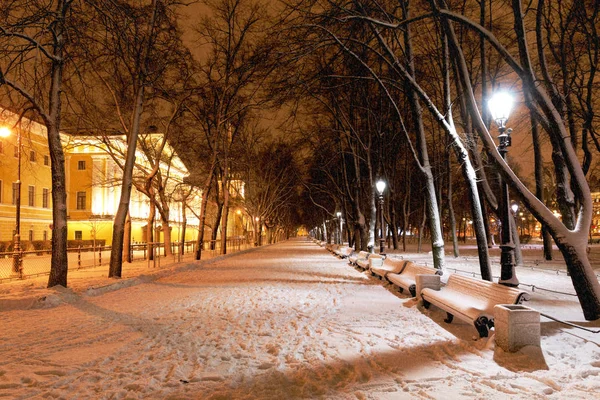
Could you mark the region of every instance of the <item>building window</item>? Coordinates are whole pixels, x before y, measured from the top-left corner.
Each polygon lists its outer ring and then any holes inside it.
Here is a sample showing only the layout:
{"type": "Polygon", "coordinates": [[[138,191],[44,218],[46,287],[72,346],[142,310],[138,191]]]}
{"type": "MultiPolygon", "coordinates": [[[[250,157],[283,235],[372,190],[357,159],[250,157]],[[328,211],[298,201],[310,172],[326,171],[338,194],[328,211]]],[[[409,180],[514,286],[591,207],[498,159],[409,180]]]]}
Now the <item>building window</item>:
{"type": "Polygon", "coordinates": [[[4,181],[0,180],[0,205],[3,201],[3,182],[4,181]]]}
{"type": "Polygon", "coordinates": [[[32,162],[36,162],[36,155],[35,151],[31,150],[29,156],[30,161],[32,162]]]}
{"type": "Polygon", "coordinates": [[[44,155],[44,164],[45,166],[49,166],[50,164],[50,159],[48,155],[44,155]]]}
{"type": "Polygon", "coordinates": [[[75,240],[82,240],[82,231],[75,231],[75,240]]]}
{"type": "Polygon", "coordinates": [[[4,151],[3,150],[4,144],[1,140],[0,143],[0,154],[3,154],[4,151]]]}
{"type": "Polygon", "coordinates": [[[29,230],[29,240],[31,243],[34,239],[34,232],[33,230],[29,230]]]}
{"type": "Polygon", "coordinates": [[[86,170],[86,164],[85,160],[82,160],[78,161],[78,170],[86,170]]]}
{"type": "Polygon", "coordinates": [[[14,149],[14,157],[17,158],[19,157],[19,150],[18,146],[15,146],[14,149]]]}
{"type": "Polygon", "coordinates": [[[12,204],[16,206],[18,194],[19,188],[19,184],[14,182],[12,184],[12,204]]]}
{"type": "Polygon", "coordinates": [[[77,197],[76,202],[77,200],[76,209],[79,210],[85,210],[86,208],[86,192],[82,191],[84,192],[77,192],[77,197]]]}
{"type": "Polygon", "coordinates": [[[43,188],[42,207],[45,208],[49,208],[49,189],[47,188],[43,188]]]}
{"type": "Polygon", "coordinates": [[[35,205],[35,186],[29,186],[28,189],[28,204],[30,207],[34,207],[35,205]]]}
{"type": "Polygon", "coordinates": [[[43,232],[43,240],[45,241],[49,240],[48,239],[47,231],[45,229],[43,232]]]}

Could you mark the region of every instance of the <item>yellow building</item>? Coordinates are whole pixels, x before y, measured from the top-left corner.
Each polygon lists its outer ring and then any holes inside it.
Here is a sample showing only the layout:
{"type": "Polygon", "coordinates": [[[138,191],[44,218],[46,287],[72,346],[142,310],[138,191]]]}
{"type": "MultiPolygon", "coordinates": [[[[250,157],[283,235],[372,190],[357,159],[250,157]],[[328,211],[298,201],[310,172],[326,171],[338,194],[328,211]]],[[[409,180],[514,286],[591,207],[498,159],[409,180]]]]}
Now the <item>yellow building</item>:
{"type": "MultiPolygon", "coordinates": [[[[122,170],[118,163],[122,162],[126,144],[125,137],[117,136],[103,140],[90,136],[68,136],[68,141],[64,143],[68,210],[68,239],[89,241],[100,240],[107,245],[111,245],[114,216],[117,210],[121,192],[122,170]]],[[[161,158],[169,161],[161,163],[160,167],[163,177],[168,176],[166,193],[169,198],[169,215],[172,243],[181,240],[182,211],[181,190],[184,186],[183,179],[187,174],[187,170],[171,146],[167,144],[161,158]]],[[[137,190],[134,185],[132,189],[129,211],[132,225],[131,242],[146,242],[148,221],[150,206],[149,198],[137,190]]],[[[142,181],[149,171],[151,163],[139,148],[136,152],[136,166],[134,170],[134,180],[142,181]]],[[[186,241],[194,240],[197,235],[198,221],[196,217],[187,215],[186,241]]],[[[162,231],[160,220],[156,212],[155,230],[159,235],[162,231]]],[[[194,195],[188,197],[187,204],[193,206],[198,197],[194,195]]],[[[154,241],[161,241],[165,238],[156,236],[154,241]]],[[[148,136],[139,140],[154,140],[148,136]]],[[[163,136],[154,133],[154,138],[163,136]]],[[[186,184],[184,190],[189,190],[186,184]]]]}
{"type": "Polygon", "coordinates": [[[22,246],[24,250],[32,249],[32,241],[47,241],[51,239],[52,207],[51,191],[52,185],[49,154],[48,150],[45,127],[35,122],[24,119],[17,124],[17,115],[0,109],[0,157],[0,240],[1,246],[0,251],[6,251],[8,246],[14,239],[16,215],[16,207],[19,149],[19,138],[21,143],[20,150],[21,209],[20,226],[22,246]]]}
{"type": "MultiPolygon", "coordinates": [[[[32,249],[31,241],[51,241],[52,210],[51,195],[52,182],[45,126],[24,118],[17,124],[17,115],[0,108],[0,127],[7,136],[0,138],[0,252],[9,248],[13,241],[15,228],[17,165],[17,143],[20,133],[21,141],[21,239],[24,251],[32,249]]],[[[124,136],[114,136],[102,139],[91,136],[62,135],[65,158],[67,197],[68,237],[71,246],[98,244],[111,245],[114,217],[117,210],[121,192],[122,170],[119,165],[123,162],[126,145],[124,136]]],[[[171,243],[181,241],[182,211],[182,193],[188,193],[186,203],[189,208],[200,210],[201,190],[190,193],[190,186],[182,183],[189,172],[168,142],[161,156],[160,170],[163,177],[169,176],[166,191],[169,198],[169,219],[171,243]]],[[[132,228],[130,240],[134,243],[147,242],[147,228],[150,206],[148,197],[133,186],[129,208],[132,228]]],[[[236,205],[244,196],[244,182],[235,179],[232,183],[231,203],[228,224],[228,237],[244,237],[250,235],[253,229],[248,216],[236,205]]],[[[138,146],[134,179],[141,182],[149,172],[151,163],[138,146]]],[[[193,241],[197,238],[199,221],[189,209],[186,215],[186,225],[185,241],[193,241]]],[[[140,138],[148,147],[160,143],[163,136],[159,134],[150,134],[140,138]]],[[[154,241],[161,243],[164,239],[160,219],[156,212],[154,241]]],[[[207,231],[204,239],[209,241],[210,235],[207,231]]],[[[209,213],[207,224],[212,224],[209,213]]]]}

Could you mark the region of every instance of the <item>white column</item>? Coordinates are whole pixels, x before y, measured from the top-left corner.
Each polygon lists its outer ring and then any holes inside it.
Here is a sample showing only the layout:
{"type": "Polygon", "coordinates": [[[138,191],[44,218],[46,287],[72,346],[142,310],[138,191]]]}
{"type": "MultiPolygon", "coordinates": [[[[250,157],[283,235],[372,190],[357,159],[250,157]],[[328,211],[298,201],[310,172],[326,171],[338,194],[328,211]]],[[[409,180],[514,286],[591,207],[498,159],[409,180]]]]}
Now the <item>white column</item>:
{"type": "Polygon", "coordinates": [[[106,167],[105,162],[107,158],[106,156],[92,156],[92,193],[91,206],[92,214],[97,215],[103,215],[107,213],[106,208],[106,167]]]}

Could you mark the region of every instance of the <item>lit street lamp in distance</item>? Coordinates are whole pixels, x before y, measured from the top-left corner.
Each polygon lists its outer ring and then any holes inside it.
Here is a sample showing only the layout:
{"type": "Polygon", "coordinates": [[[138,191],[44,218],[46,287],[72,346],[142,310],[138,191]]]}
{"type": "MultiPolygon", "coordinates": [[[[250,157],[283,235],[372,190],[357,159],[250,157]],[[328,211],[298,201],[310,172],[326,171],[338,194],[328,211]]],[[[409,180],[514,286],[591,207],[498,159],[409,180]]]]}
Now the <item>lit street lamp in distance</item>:
{"type": "MultiPolygon", "coordinates": [[[[501,216],[501,275],[498,283],[508,286],[517,287],[519,282],[515,274],[514,252],[515,246],[511,236],[510,223],[510,201],[509,197],[508,186],[505,180],[501,178],[501,190],[502,190],[499,207],[501,216]]],[[[499,132],[498,138],[499,140],[498,151],[503,159],[506,160],[506,155],[511,144],[511,137],[512,129],[506,127],[506,123],[509,117],[513,104],[513,98],[508,92],[496,92],[488,103],[492,118],[496,122],[499,132]]]]}
{"type": "MultiPolygon", "coordinates": [[[[16,190],[15,197],[16,216],[15,229],[13,255],[13,272],[18,274],[20,278],[23,278],[23,273],[21,259],[20,225],[20,213],[21,191],[21,134],[20,130],[17,130],[17,178],[15,190],[16,190]]],[[[12,130],[4,125],[0,129],[0,137],[5,138],[11,136],[12,130]]]]}
{"type": "Polygon", "coordinates": [[[384,254],[385,239],[384,237],[385,233],[384,222],[384,217],[383,213],[384,207],[384,201],[383,194],[386,187],[386,183],[382,180],[378,180],[376,183],[376,188],[379,195],[380,217],[380,254],[384,254]]]}

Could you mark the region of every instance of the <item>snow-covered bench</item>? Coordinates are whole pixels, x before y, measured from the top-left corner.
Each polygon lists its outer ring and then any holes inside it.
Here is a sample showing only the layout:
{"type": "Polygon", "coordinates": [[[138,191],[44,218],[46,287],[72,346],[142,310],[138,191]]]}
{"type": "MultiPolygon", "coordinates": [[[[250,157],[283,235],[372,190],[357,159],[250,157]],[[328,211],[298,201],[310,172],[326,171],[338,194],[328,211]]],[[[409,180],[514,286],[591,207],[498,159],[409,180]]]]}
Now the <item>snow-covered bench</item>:
{"type": "Polygon", "coordinates": [[[351,247],[345,246],[340,246],[335,252],[335,253],[338,257],[343,259],[348,257],[352,254],[353,250],[351,247]]]}
{"type": "Polygon", "coordinates": [[[353,265],[357,265],[357,263],[359,259],[363,260],[367,260],[369,255],[369,253],[365,251],[361,251],[357,253],[356,252],[349,256],[348,259],[350,264],[353,265]]]}
{"type": "Polygon", "coordinates": [[[421,275],[417,277],[417,289],[426,309],[432,304],[447,312],[445,322],[449,323],[453,321],[454,316],[469,323],[473,323],[479,333],[480,337],[487,337],[489,328],[494,327],[493,314],[495,305],[502,304],[519,304],[523,301],[529,299],[529,295],[524,291],[514,288],[483,280],[471,278],[455,274],[451,274],[446,285],[440,288],[440,276],[434,275],[421,275]]]}
{"type": "Polygon", "coordinates": [[[408,290],[413,298],[416,296],[416,276],[419,274],[438,275],[442,272],[431,267],[417,265],[411,262],[408,262],[401,272],[388,273],[386,277],[390,282],[398,287],[401,292],[408,290]]]}
{"type": "Polygon", "coordinates": [[[376,258],[380,259],[381,262],[382,256],[375,254],[367,253],[368,257],[364,259],[359,258],[357,261],[357,266],[363,270],[368,270],[370,266],[370,261],[368,261],[372,258],[376,258]]]}
{"type": "Polygon", "coordinates": [[[368,269],[370,270],[373,268],[380,268],[385,258],[384,256],[377,254],[371,254],[368,261],[368,269]]]}
{"type": "Polygon", "coordinates": [[[371,266],[371,273],[373,276],[377,276],[381,279],[384,279],[390,273],[400,274],[406,265],[409,261],[387,257],[383,262],[381,266],[371,266]]]}

